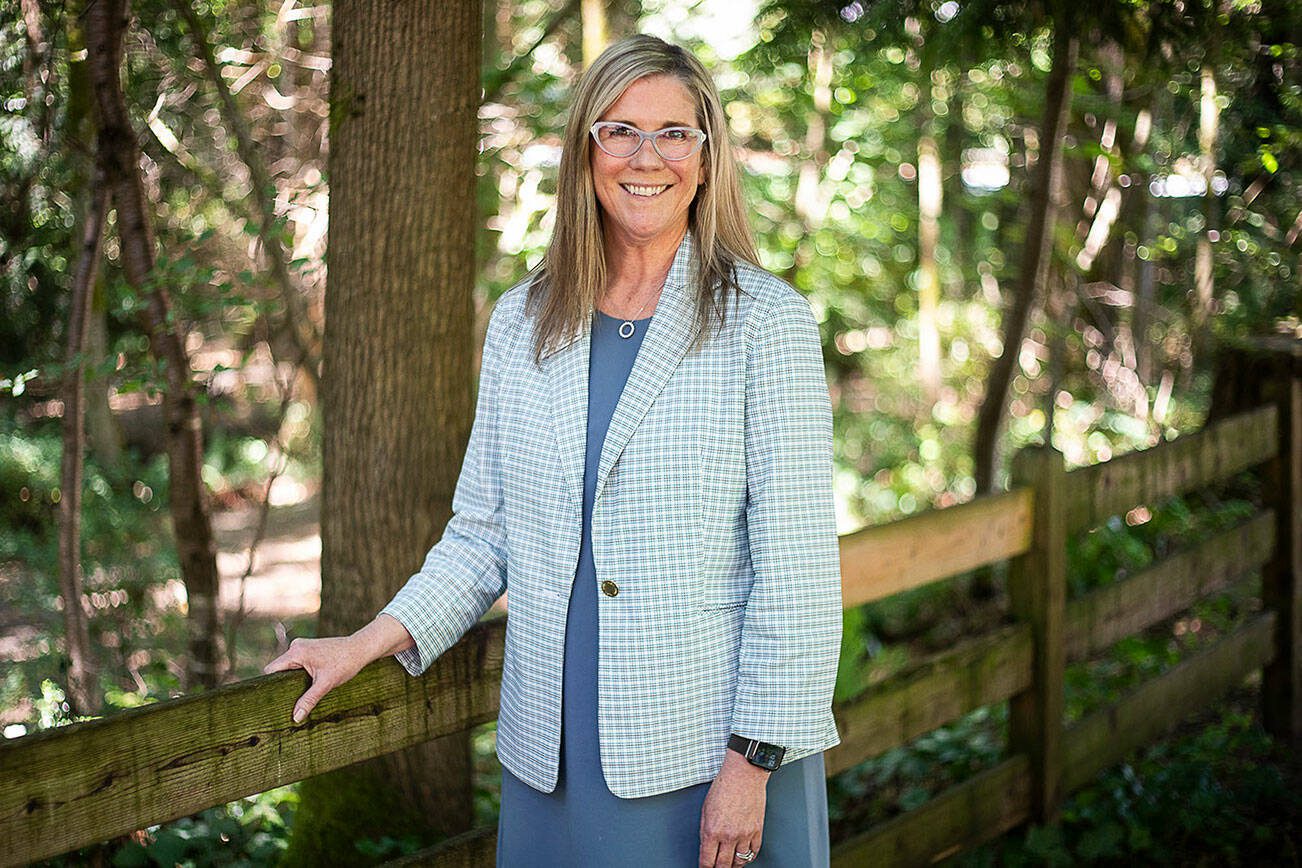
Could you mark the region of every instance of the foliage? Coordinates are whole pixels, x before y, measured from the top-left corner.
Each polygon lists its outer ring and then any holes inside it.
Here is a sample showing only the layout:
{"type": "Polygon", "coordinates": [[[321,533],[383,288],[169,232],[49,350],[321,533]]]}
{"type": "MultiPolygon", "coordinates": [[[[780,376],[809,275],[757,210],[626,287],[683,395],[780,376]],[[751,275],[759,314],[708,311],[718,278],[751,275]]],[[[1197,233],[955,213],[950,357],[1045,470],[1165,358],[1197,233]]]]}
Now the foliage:
{"type": "MultiPolygon", "coordinates": [[[[167,666],[175,636],[183,635],[178,609],[158,609],[153,601],[156,591],[178,581],[174,549],[165,522],[167,485],[165,460],[161,457],[126,472],[98,466],[92,459],[87,463],[83,496],[83,561],[85,597],[94,614],[89,621],[92,642],[111,681],[109,701],[133,692],[144,679],[154,682],[163,697],[180,682],[167,666]]],[[[51,426],[26,431],[0,421],[0,599],[8,610],[22,615],[10,628],[21,625],[39,637],[12,660],[4,692],[9,695],[28,695],[46,679],[63,682],[59,655],[48,638],[63,636],[57,564],[58,550],[55,515],[60,497],[58,432],[51,426]]],[[[41,726],[33,708],[24,714],[6,701],[5,722],[41,726]]]]}
{"type": "Polygon", "coordinates": [[[1060,821],[1052,826],[1032,825],[1022,832],[962,855],[956,863],[965,866],[1011,866],[1115,863],[1253,865],[1278,864],[1295,844],[1296,823],[1302,812],[1302,800],[1295,782],[1282,774],[1286,764],[1284,749],[1255,722],[1251,711],[1232,701],[1214,708],[1207,725],[1139,750],[1125,762],[1110,769],[1065,801],[1060,821]]]}
{"type": "MultiPolygon", "coordinates": [[[[1018,274],[1052,44],[1051,2],[766,2],[734,51],[700,25],[711,5],[653,0],[607,3],[614,30],[651,29],[688,45],[708,63],[725,99],[763,262],[809,297],[821,324],[836,417],[836,491],[842,531],[968,500],[975,490],[969,445],[991,360],[1016,351],[1006,448],[1048,440],[1078,466],[1157,443],[1202,425],[1211,384],[1193,305],[1199,242],[1215,233],[1211,335],[1225,337],[1297,327],[1297,197],[1302,115],[1296,36],[1302,29],[1302,7],[1288,2],[1074,4],[1085,43],[1074,76],[1062,204],[1048,282],[1065,304],[1061,317],[1037,311],[1021,347],[1003,347],[1000,318],[1018,274]],[[921,382],[919,144],[933,138],[942,162],[943,201],[937,246],[941,390],[929,396],[921,382]],[[1152,195],[1196,162],[1203,68],[1214,73],[1220,118],[1213,197],[1152,195]],[[1084,265],[1086,240],[1112,187],[1122,203],[1105,245],[1084,265]],[[981,169],[1006,173],[997,184],[976,177],[981,169]]],[[[290,296],[276,282],[257,238],[257,194],[185,26],[170,2],[134,3],[122,85],[141,144],[160,257],[150,284],[168,287],[194,354],[207,432],[204,478],[219,505],[243,503],[259,492],[284,445],[294,477],[317,475],[321,418],[311,387],[297,391],[281,424],[282,386],[299,366],[311,382],[317,360],[299,359],[282,326],[291,299],[320,330],[325,269],[328,7],[221,1],[195,5],[222,72],[272,178],[276,234],[290,253],[290,296]]],[[[2,722],[31,730],[65,722],[55,523],[61,449],[57,421],[70,281],[91,173],[77,5],[37,4],[43,44],[11,3],[0,9],[0,521],[0,607],[18,614],[5,629],[22,652],[0,681],[2,722]]],[[[479,162],[479,274],[466,288],[487,305],[537,263],[548,240],[560,138],[570,89],[582,66],[578,4],[549,0],[488,4],[479,162]]],[[[158,700],[175,692],[184,633],[169,522],[165,461],[147,423],[128,428],[122,462],[102,460],[93,437],[86,471],[83,558],[91,631],[111,709],[158,700]]],[[[847,612],[837,698],[846,699],[960,636],[996,623],[998,610],[969,600],[963,577],[847,612]]],[[[862,819],[904,809],[997,758],[1004,712],[986,708],[840,778],[833,815],[862,819]]],[[[1149,505],[1072,541],[1069,580],[1073,596],[1114,581],[1243,516],[1251,499],[1232,486],[1213,495],[1149,505]]],[[[1251,585],[1208,600],[1068,673],[1068,716],[1087,713],[1234,624],[1252,605],[1251,585]]],[[[146,296],[124,283],[111,230],[94,305],[104,344],[89,353],[93,400],[112,401],[117,422],[148,409],[164,379],[137,321],[146,296]]],[[[1144,843],[1142,823],[1163,824],[1129,781],[1111,781],[1128,798],[1095,796],[1060,830],[1034,830],[1009,860],[1106,860],[1119,851],[1154,856],[1161,834],[1144,843]]],[[[274,855],[286,825],[229,805],[157,831],[144,859],[201,859],[197,851],[274,855]]],[[[480,820],[497,813],[491,727],[476,734],[480,820]]],[[[1233,793],[1207,779],[1161,774],[1139,762],[1145,787],[1183,784],[1202,794],[1233,793]]],[[[371,858],[406,850],[412,841],[364,842],[371,858]]],[[[1226,725],[1224,747],[1248,751],[1251,735],[1226,725]]],[[[281,821],[293,810],[293,798],[267,797],[281,821]]],[[[1214,852],[1246,833],[1222,828],[1214,852]]],[[[273,647],[265,625],[245,644],[273,647]]]]}
{"type": "MultiPolygon", "coordinates": [[[[102,685],[109,708],[127,708],[175,695],[180,687],[179,649],[186,647],[183,597],[166,505],[168,488],[165,456],[156,455],[149,462],[135,461],[121,467],[103,467],[92,457],[87,458],[83,499],[82,557],[85,599],[91,608],[91,639],[100,656],[102,685]]],[[[8,626],[28,631],[35,639],[11,659],[0,693],[0,720],[32,730],[67,721],[39,712],[50,703],[46,681],[55,689],[63,680],[60,645],[63,631],[58,574],[57,504],[60,498],[59,461],[61,446],[57,429],[51,424],[21,428],[0,421],[0,606],[19,617],[8,626]],[[48,698],[28,701],[34,695],[48,698]]],[[[220,491],[229,486],[263,484],[266,446],[262,439],[221,435],[211,442],[203,474],[220,491]]]]}
{"type": "Polygon", "coordinates": [[[1124,516],[1112,516],[1103,524],[1068,540],[1069,561],[1068,586],[1070,596],[1077,596],[1095,588],[1121,580],[1181,548],[1233,527],[1254,513],[1252,474],[1244,474],[1240,480],[1232,481],[1215,489],[1181,497],[1167,498],[1164,502],[1136,507],[1124,516]]]}
{"type": "Polygon", "coordinates": [[[1001,752],[1002,732],[1006,727],[1006,706],[977,709],[951,723],[829,778],[828,783],[828,808],[833,840],[847,836],[887,817],[913,809],[926,802],[932,794],[960,781],[998,761],[1001,752]]]}
{"type": "Polygon", "coordinates": [[[86,864],[88,859],[108,857],[106,863],[116,868],[139,868],[183,866],[194,868],[209,866],[274,866],[287,847],[293,814],[298,802],[296,787],[287,786],[212,808],[162,826],[154,826],[124,841],[82,849],[58,858],[36,864],[53,868],[86,864]]]}
{"type": "MultiPolygon", "coordinates": [[[[1031,828],[964,858],[970,864],[1064,863],[1150,856],[1176,841],[1170,818],[1178,817],[1185,853],[1236,846],[1263,852],[1287,839],[1287,823],[1273,818],[1269,794],[1284,785],[1281,775],[1299,773],[1280,761],[1287,748],[1272,743],[1252,717],[1255,689],[1240,695],[1208,731],[1190,723],[1188,740],[1139,752],[1148,758],[1107,772],[1069,800],[1061,827],[1031,828]],[[1201,811],[1231,810],[1235,819],[1210,825],[1187,820],[1183,798],[1198,786],[1201,811]],[[1219,799],[1233,799],[1238,785],[1251,791],[1230,810],[1219,799]],[[1117,782],[1118,774],[1129,778],[1124,799],[1117,782]],[[1196,778],[1199,768],[1211,777],[1196,778]],[[1168,769],[1162,761],[1175,756],[1168,769]]],[[[1002,759],[1007,737],[1007,703],[975,709],[952,723],[829,778],[829,809],[834,841],[924,803],[933,795],[1002,759]]],[[[1120,579],[1243,521],[1258,499],[1256,480],[1249,474],[1211,490],[1132,511],[1128,521],[1119,519],[1073,539],[1068,550],[1069,599],[1120,579]]],[[[1129,691],[1170,668],[1238,626],[1260,609],[1260,580],[1250,576],[1221,592],[1204,597],[1184,612],[1118,642],[1094,658],[1067,665],[1065,679],[1067,724],[1117,701],[1129,691]]],[[[962,583],[950,580],[846,612],[846,623],[857,627],[853,640],[847,636],[838,683],[838,699],[850,699],[876,681],[907,670],[957,636],[978,634],[999,621],[987,611],[970,609],[962,583]],[[952,637],[937,643],[935,633],[952,637]]],[[[1297,797],[1285,802],[1295,814],[1302,804],[1297,797]]]]}

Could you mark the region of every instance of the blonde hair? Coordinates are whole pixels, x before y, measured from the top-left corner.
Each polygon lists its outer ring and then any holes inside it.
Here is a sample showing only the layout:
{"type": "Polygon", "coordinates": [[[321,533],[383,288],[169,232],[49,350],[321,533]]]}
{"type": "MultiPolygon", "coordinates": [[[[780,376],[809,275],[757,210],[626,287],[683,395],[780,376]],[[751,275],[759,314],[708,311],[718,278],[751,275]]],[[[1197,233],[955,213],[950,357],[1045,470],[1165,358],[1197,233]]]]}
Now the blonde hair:
{"type": "Polygon", "coordinates": [[[697,261],[695,286],[698,294],[696,330],[690,350],[699,347],[709,335],[707,323],[723,324],[726,305],[720,289],[738,291],[734,270],[739,260],[759,265],[754,239],[749,226],[722,104],[714,83],[704,66],[691,52],[644,33],[625,38],[609,46],[584,72],[577,83],[564,138],[558,176],[553,237],[542,260],[532,273],[527,309],[537,315],[534,352],[535,362],[582,331],[584,318],[589,316],[605,286],[607,275],[601,214],[590,167],[591,127],[633,82],[650,75],[671,74],[686,87],[696,107],[696,123],[707,135],[701,160],[705,183],[699,187],[689,210],[689,230],[693,236],[697,261]]]}

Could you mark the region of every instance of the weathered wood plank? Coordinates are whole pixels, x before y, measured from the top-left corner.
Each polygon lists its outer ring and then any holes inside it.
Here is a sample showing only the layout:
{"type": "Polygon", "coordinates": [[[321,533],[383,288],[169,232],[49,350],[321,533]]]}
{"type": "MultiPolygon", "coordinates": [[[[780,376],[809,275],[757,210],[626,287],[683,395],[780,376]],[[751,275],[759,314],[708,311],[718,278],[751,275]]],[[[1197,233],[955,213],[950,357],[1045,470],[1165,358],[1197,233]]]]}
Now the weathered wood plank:
{"type": "Polygon", "coordinates": [[[1012,463],[1012,483],[1034,486],[1033,533],[1031,545],[1026,554],[1012,562],[1008,580],[1010,612],[1029,626],[1032,638],[1032,684],[1029,689],[1011,698],[1009,705],[1009,752],[1027,755],[1031,771],[1032,817],[1039,822],[1054,822],[1061,802],[1061,788],[1065,655],[1064,651],[1067,539],[1065,523],[1067,477],[1062,456],[1050,446],[1022,449],[1012,463]]]}
{"type": "Polygon", "coordinates": [[[873,686],[863,697],[837,706],[834,710],[842,742],[825,753],[825,766],[830,776],[941,726],[978,707],[997,702],[1026,689],[1030,685],[1031,657],[1030,628],[1023,624],[1011,624],[937,654],[912,669],[873,686]]]}
{"type": "Polygon", "coordinates": [[[1121,760],[1133,749],[1154,740],[1187,715],[1210,704],[1272,658],[1276,617],[1274,612],[1263,612],[1207,649],[1201,651],[1138,687],[1121,700],[1074,723],[1067,729],[1063,782],[1065,791],[1069,792],[1085,784],[1101,770],[1121,760]]]}
{"type": "Polygon", "coordinates": [[[1264,604],[1279,616],[1274,658],[1263,673],[1262,698],[1263,724],[1268,732],[1302,749],[1302,377],[1298,373],[1298,360],[1302,355],[1302,341],[1295,341],[1291,347],[1294,375],[1266,384],[1266,394],[1277,402],[1279,439],[1283,447],[1264,475],[1266,500],[1274,507],[1277,520],[1276,531],[1278,543],[1263,576],[1262,596],[1264,604]]]}
{"type": "Polygon", "coordinates": [[[1144,450],[1131,453],[1094,465],[1069,471],[1066,529],[1069,534],[1097,525],[1114,515],[1122,514],[1140,504],[1151,503],[1219,481],[1270,459],[1278,449],[1277,410],[1272,406],[1265,406],[1210,424],[1202,430],[1144,450]]]}
{"type": "Polygon", "coordinates": [[[871,866],[891,866],[897,868],[927,865],[1002,834],[1025,820],[1030,808],[1030,772],[1027,757],[1015,755],[949,789],[917,808],[877,825],[834,848],[830,863],[837,868],[867,868],[871,866]]]}
{"type": "Polygon", "coordinates": [[[1260,567],[1270,556],[1274,543],[1274,514],[1262,512],[1238,526],[1218,534],[1195,547],[1168,557],[1127,579],[1092,591],[1067,603],[1067,656],[1069,661],[1081,660],[1188,607],[1200,598],[1233,585],[1249,571],[1260,567]]]}
{"type": "Polygon", "coordinates": [[[956,506],[935,510],[843,535],[840,539],[844,608],[858,606],[1024,553],[1029,543],[1031,530],[1031,491],[1024,488],[979,498],[956,506]]]}
{"type": "Polygon", "coordinates": [[[410,678],[392,658],[374,662],[352,680],[329,693],[304,723],[295,726],[289,718],[294,702],[310,682],[304,671],[277,673],[226,686],[210,692],[122,712],[113,716],[38,733],[0,744],[0,858],[3,864],[22,864],[210,807],[473,726],[497,716],[505,619],[499,616],[477,625],[419,679],[410,678]]]}

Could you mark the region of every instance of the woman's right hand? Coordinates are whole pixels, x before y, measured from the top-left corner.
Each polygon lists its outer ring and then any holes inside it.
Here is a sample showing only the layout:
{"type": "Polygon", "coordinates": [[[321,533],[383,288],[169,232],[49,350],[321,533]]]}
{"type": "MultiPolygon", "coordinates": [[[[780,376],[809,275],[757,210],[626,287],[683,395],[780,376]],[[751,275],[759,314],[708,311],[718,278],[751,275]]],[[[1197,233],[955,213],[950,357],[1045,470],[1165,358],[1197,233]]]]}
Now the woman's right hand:
{"type": "Polygon", "coordinates": [[[351,679],[370,661],[355,635],[345,637],[309,638],[296,638],[291,641],[286,651],[263,667],[264,674],[291,669],[305,669],[312,679],[310,687],[296,702],[292,716],[294,723],[300,723],[329,691],[351,679]]]}

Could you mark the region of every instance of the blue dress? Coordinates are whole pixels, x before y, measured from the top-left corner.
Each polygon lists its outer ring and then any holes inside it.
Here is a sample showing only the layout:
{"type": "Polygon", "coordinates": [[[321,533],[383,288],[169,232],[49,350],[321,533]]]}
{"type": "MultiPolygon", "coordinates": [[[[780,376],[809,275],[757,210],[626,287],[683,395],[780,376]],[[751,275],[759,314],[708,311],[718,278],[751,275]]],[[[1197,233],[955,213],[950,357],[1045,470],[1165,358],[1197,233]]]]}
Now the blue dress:
{"type": "MultiPolygon", "coordinates": [[[[651,318],[634,321],[635,333],[626,340],[617,333],[622,321],[595,310],[591,336],[582,543],[567,615],[563,671],[561,748],[558,784],[551,794],[532,789],[503,767],[497,849],[498,868],[595,868],[634,865],[690,868],[698,864],[700,816],[710,781],[646,798],[622,799],[609,791],[602,771],[598,735],[598,586],[589,536],[597,467],[606,431],[651,318]]],[[[792,868],[829,865],[825,769],[821,752],[780,767],[767,781],[764,828],[760,851],[752,866],[774,865],[792,868]]]]}

